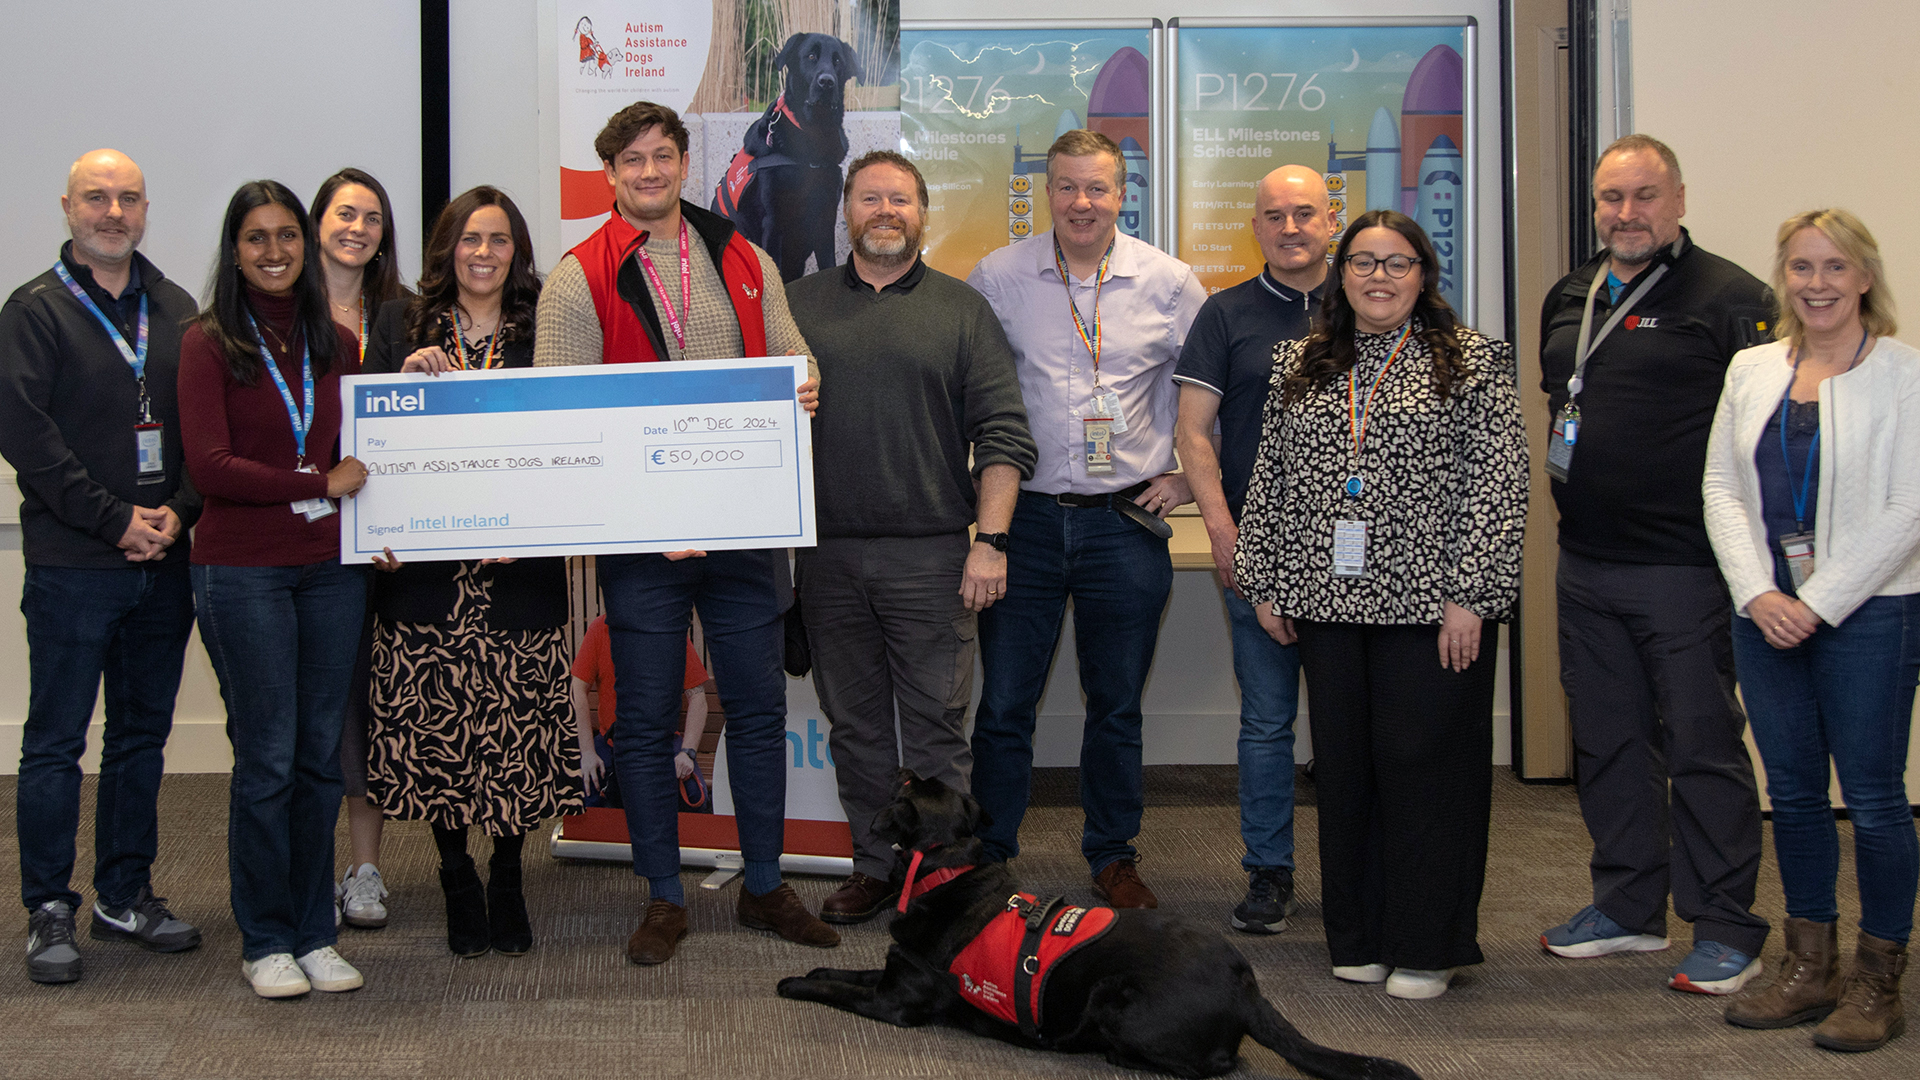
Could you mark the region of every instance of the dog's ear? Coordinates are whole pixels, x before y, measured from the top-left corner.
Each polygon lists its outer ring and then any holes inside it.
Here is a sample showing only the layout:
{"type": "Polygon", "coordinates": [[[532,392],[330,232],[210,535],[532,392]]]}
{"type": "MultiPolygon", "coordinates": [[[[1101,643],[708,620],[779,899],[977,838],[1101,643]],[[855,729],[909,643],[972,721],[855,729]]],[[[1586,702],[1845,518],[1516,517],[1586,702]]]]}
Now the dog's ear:
{"type": "Polygon", "coordinates": [[[801,44],[805,35],[801,34],[794,34],[789,37],[773,61],[776,70],[783,70],[798,59],[801,44]]]}
{"type": "Polygon", "coordinates": [[[875,835],[904,849],[912,845],[919,822],[918,810],[909,799],[896,799],[876,813],[871,829],[875,835]]]}
{"type": "Polygon", "coordinates": [[[862,67],[857,53],[848,43],[836,39],[836,43],[842,54],[848,74],[852,78],[860,79],[864,85],[865,80],[862,67]]]}

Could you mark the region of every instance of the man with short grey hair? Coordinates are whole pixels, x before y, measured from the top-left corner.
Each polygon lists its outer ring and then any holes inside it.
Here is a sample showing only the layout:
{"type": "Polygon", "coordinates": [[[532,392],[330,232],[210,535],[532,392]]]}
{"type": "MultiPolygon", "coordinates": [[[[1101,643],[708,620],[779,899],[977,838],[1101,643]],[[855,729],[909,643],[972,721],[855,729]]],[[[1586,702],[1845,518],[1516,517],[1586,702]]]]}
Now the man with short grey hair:
{"type": "Polygon", "coordinates": [[[1079,129],[1062,135],[1048,151],[1047,191],[1051,228],[982,258],[967,280],[989,300],[1009,338],[1038,456],[1033,478],[1023,483],[1010,531],[1008,592],[979,619],[985,683],[975,725],[973,793],[993,820],[980,832],[990,858],[1011,858],[1029,798],[1036,711],[1056,650],[1067,600],[1072,598],[1081,684],[1087,698],[1080,756],[1083,841],[1096,895],[1115,907],[1155,907],[1158,900],[1138,875],[1133,841],[1142,820],[1141,700],[1173,578],[1164,516],[1192,496],[1174,458],[1175,364],[1205,292],[1190,267],[1144,242],[1117,232],[1126,166],[1117,145],[1100,133],[1079,129]]]}
{"type": "Polygon", "coordinates": [[[786,286],[793,317],[821,366],[823,407],[812,423],[819,546],[799,551],[800,586],[821,705],[831,723],[831,747],[841,802],[853,835],[854,873],[821,907],[822,920],[858,923],[878,913],[899,891],[897,852],[872,830],[875,816],[897,793],[899,766],[966,791],[973,761],[963,726],[972,691],[976,613],[992,608],[1007,585],[1007,532],[1021,480],[1033,474],[1035,453],[1006,336],[988,303],[965,283],[929,268],[920,257],[927,207],[926,185],[915,165],[897,152],[880,150],[852,163],[843,186],[852,259],[786,286]]]}
{"type": "Polygon", "coordinates": [[[91,938],[130,941],[154,952],[178,952],[200,945],[200,931],[172,914],[151,887],[158,832],[156,802],[193,613],[187,534],[202,505],[184,470],[175,390],[181,335],[196,303],[138,252],[149,203],[139,166],[118,151],[102,149],[74,162],[62,202],[71,236],[53,267],[16,290],[0,310],[0,451],[18,475],[24,578],[23,600],[31,684],[16,794],[22,895],[29,914],[28,975],[36,983],[71,983],[83,975],[73,916],[83,898],[70,887],[80,806],[80,760],[104,675],[106,710],[96,807],[91,938]]]}
{"type": "Polygon", "coordinates": [[[1702,490],[1707,441],[1728,364],[1736,351],[1769,340],[1770,290],[1740,267],[1695,246],[1680,222],[1686,209],[1684,185],[1673,152],[1657,139],[1634,134],[1607,147],[1593,176],[1594,222],[1604,250],[1550,289],[1542,312],[1542,385],[1552,408],[1546,463],[1559,516],[1558,614],[1561,679],[1568,697],[1582,812],[1593,841],[1593,903],[1541,936],[1543,948],[1566,958],[1665,949],[1668,895],[1679,918],[1694,925],[1694,949],[1668,977],[1673,989],[1712,994],[1734,993],[1759,971],[1768,922],[1751,912],[1762,846],[1756,782],[1742,736],[1746,719],[1735,697],[1730,598],[1705,530],[1702,490]]]}

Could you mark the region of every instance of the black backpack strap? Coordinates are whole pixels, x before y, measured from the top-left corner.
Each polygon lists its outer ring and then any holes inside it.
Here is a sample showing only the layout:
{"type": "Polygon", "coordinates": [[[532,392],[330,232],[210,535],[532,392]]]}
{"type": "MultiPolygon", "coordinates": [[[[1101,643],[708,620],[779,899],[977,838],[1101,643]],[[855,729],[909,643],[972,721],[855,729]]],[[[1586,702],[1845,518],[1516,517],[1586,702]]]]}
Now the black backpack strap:
{"type": "Polygon", "coordinates": [[[1065,902],[1062,896],[1039,898],[1030,902],[1021,899],[1012,906],[1023,914],[1025,927],[1016,964],[1014,994],[1016,1015],[1021,1033],[1029,1038],[1038,1038],[1038,1019],[1032,1004],[1033,982],[1039,971],[1040,945],[1050,918],[1065,902]]]}

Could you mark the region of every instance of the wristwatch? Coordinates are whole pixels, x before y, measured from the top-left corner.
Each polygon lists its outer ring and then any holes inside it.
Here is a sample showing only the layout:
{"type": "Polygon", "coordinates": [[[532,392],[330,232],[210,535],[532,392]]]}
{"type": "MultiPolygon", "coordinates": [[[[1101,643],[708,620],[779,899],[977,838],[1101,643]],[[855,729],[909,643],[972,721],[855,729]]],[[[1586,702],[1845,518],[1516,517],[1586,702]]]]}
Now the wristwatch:
{"type": "Polygon", "coordinates": [[[1004,553],[1007,549],[1010,541],[1010,534],[1006,532],[994,533],[978,532],[974,537],[974,542],[988,544],[996,551],[1004,553]]]}

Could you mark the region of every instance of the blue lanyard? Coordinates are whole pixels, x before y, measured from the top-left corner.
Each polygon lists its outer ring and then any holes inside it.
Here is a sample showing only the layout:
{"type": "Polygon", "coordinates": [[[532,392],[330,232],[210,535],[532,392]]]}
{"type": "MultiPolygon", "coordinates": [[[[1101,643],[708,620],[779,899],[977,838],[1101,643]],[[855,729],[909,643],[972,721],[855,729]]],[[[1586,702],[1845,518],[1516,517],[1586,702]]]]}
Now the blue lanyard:
{"type": "Polygon", "coordinates": [[[121,356],[127,357],[127,367],[132,367],[132,377],[140,380],[140,396],[146,396],[146,292],[140,292],[140,324],[134,333],[134,344],[127,344],[127,337],[95,302],[67,270],[67,264],[57,260],[53,269],[72,296],[94,314],[94,318],[121,352],[121,356]]]}
{"type": "Polygon", "coordinates": [[[249,326],[255,337],[266,369],[283,398],[294,434],[298,458],[304,462],[306,437],[312,426],[315,406],[314,382],[307,343],[303,340],[301,363],[304,398],[304,415],[294,401],[289,387],[261,336],[255,320],[248,315],[249,326]]]}
{"type": "MultiPolygon", "coordinates": [[[[1791,474],[1791,462],[1788,456],[1787,431],[1791,409],[1791,390],[1797,379],[1797,371],[1801,358],[1794,357],[1792,370],[1793,374],[1783,395],[1779,411],[1781,452],[1788,482],[1792,495],[1797,527],[1804,531],[1810,483],[1815,469],[1821,432],[1817,428],[1810,443],[1803,473],[1799,483],[1795,486],[1791,474]]],[[[1848,370],[1858,363],[1869,335],[1865,330],[1848,370]]]]}

